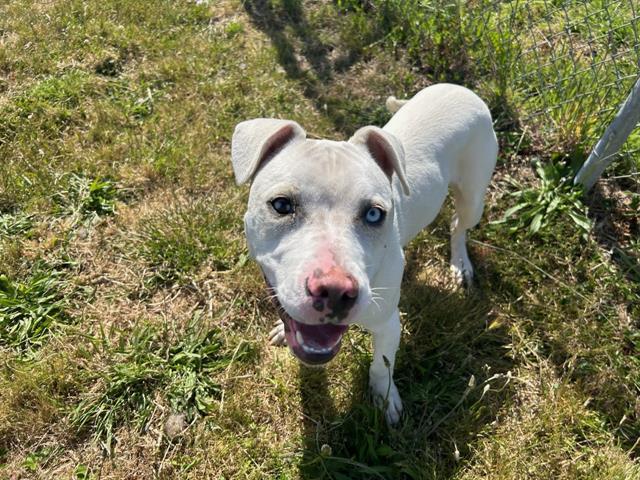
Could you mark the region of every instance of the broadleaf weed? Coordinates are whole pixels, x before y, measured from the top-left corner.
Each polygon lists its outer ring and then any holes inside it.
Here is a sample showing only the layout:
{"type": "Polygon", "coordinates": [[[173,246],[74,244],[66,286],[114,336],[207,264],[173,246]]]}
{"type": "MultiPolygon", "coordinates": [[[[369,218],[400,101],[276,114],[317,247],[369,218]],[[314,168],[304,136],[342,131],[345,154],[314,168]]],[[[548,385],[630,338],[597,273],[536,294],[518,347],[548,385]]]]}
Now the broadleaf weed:
{"type": "Polygon", "coordinates": [[[70,215],[82,220],[93,218],[97,216],[110,215],[115,213],[115,205],[118,195],[118,190],[115,181],[109,178],[103,178],[99,177],[91,178],[80,174],[72,173],[67,176],[67,188],[54,194],[53,199],[57,207],[57,213],[64,215],[70,215]]]}
{"type": "Polygon", "coordinates": [[[586,236],[591,228],[591,222],[587,216],[586,206],[582,203],[583,189],[579,186],[573,185],[570,176],[565,174],[565,170],[562,165],[555,163],[543,164],[539,162],[534,165],[540,182],[538,187],[525,187],[519,182],[514,179],[509,179],[509,183],[516,190],[509,194],[516,199],[516,204],[506,210],[502,218],[493,224],[508,224],[509,232],[513,234],[524,231],[529,236],[537,235],[549,228],[553,222],[564,218],[572,221],[586,236]]]}

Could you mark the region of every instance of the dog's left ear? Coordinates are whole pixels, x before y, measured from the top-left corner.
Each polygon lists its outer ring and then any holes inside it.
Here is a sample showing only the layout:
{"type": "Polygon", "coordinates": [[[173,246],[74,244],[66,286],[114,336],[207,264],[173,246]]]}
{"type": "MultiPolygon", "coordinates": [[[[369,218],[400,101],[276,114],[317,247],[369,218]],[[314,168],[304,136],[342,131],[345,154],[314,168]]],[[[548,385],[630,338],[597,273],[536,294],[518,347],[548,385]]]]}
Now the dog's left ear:
{"type": "Polygon", "coordinates": [[[298,123],[288,120],[258,118],[239,123],[236,127],[232,139],[232,163],[237,185],[241,185],[251,179],[262,165],[275,155],[287,145],[293,142],[306,139],[306,132],[298,123]]]}
{"type": "Polygon", "coordinates": [[[394,172],[398,176],[404,195],[409,195],[409,187],[406,178],[405,173],[404,150],[399,140],[393,135],[375,126],[367,126],[359,129],[349,140],[349,142],[358,145],[363,145],[391,181],[394,172]]]}

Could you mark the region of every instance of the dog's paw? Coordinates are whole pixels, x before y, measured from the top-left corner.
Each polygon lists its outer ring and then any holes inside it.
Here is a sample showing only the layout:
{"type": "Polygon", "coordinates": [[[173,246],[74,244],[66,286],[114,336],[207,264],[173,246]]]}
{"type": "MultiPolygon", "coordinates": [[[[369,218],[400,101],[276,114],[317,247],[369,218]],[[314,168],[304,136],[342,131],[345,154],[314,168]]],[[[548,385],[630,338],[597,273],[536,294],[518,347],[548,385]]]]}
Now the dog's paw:
{"type": "Polygon", "coordinates": [[[377,407],[384,411],[387,424],[392,425],[396,425],[400,420],[403,409],[402,401],[400,395],[394,382],[386,380],[381,382],[374,382],[372,381],[370,385],[375,403],[377,407]]]}
{"type": "Polygon", "coordinates": [[[282,320],[278,320],[274,328],[270,331],[269,336],[269,344],[273,346],[282,346],[286,345],[285,329],[282,320]]]}
{"type": "Polygon", "coordinates": [[[473,273],[473,268],[470,262],[458,261],[460,262],[451,262],[450,269],[456,283],[461,286],[469,287],[472,285],[474,272],[473,273]]]}

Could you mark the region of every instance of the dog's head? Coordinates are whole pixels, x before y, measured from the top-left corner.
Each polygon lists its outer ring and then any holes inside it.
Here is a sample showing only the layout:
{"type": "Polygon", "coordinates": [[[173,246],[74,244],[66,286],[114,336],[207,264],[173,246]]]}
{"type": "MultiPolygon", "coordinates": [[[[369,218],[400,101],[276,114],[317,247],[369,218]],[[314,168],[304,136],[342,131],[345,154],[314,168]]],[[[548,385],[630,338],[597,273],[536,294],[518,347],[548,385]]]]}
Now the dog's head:
{"type": "Polygon", "coordinates": [[[260,266],[284,324],[287,342],[295,355],[305,363],[322,364],[332,359],[339,350],[341,339],[349,324],[357,321],[370,303],[375,302],[376,293],[370,286],[395,235],[392,180],[395,176],[404,193],[408,194],[402,146],[392,135],[376,127],[363,127],[347,142],[307,139],[304,131],[296,122],[271,119],[256,119],[239,123],[232,138],[232,161],[237,184],[252,181],[245,227],[250,252],[260,266]]]}

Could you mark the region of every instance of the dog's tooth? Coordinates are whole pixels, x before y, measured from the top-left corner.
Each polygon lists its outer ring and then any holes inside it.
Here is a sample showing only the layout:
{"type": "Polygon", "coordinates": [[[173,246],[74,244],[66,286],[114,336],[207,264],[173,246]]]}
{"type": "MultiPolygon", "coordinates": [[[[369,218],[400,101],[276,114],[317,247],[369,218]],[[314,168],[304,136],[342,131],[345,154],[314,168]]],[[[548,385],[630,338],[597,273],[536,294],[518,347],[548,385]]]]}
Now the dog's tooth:
{"type": "Polygon", "coordinates": [[[324,348],[316,347],[302,343],[301,342],[301,346],[304,352],[310,354],[318,354],[323,355],[331,353],[332,347],[326,347],[324,348]]]}
{"type": "Polygon", "coordinates": [[[296,331],[296,339],[298,343],[302,346],[305,346],[304,341],[304,340],[300,331],[296,331]]]}

